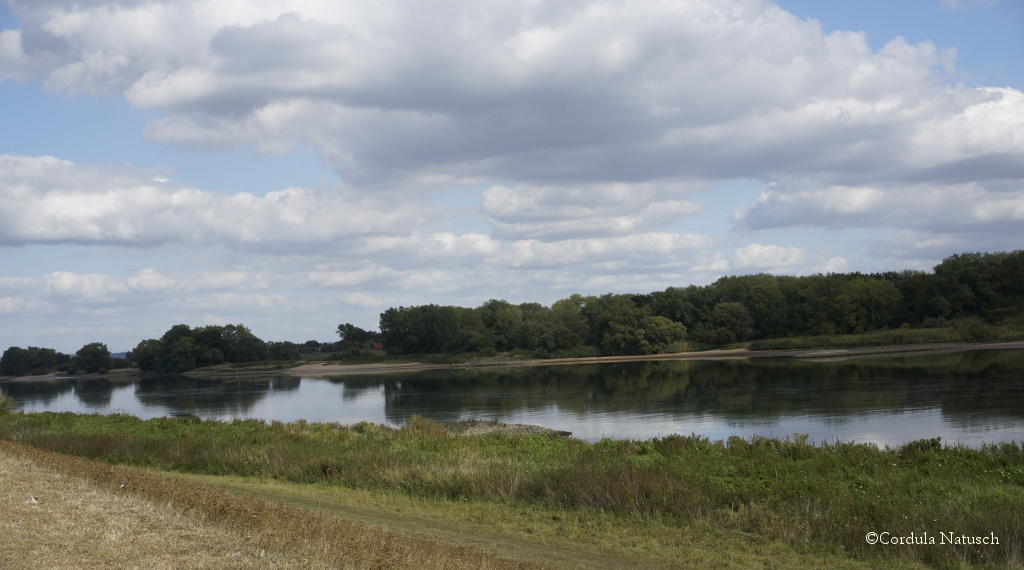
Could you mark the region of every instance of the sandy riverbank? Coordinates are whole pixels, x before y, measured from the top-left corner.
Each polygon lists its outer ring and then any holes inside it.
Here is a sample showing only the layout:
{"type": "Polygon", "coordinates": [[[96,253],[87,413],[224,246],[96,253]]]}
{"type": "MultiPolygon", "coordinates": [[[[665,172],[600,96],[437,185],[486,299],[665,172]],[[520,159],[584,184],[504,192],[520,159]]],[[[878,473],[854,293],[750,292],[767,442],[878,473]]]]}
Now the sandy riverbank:
{"type": "MultiPolygon", "coordinates": [[[[875,358],[888,355],[910,355],[919,356],[945,354],[976,350],[1005,350],[1024,349],[1024,340],[986,343],[929,343],[862,347],[767,350],[734,349],[697,351],[648,355],[587,357],[579,358],[526,359],[522,360],[503,358],[483,359],[456,364],[445,364],[410,362],[361,364],[346,364],[342,362],[310,362],[287,368],[251,370],[240,369],[192,370],[184,375],[199,378],[250,378],[289,375],[303,377],[321,377],[392,374],[440,370],[554,366],[676,360],[728,360],[758,358],[786,358],[821,361],[834,361],[875,358]]],[[[4,381],[32,382],[74,379],[105,378],[112,381],[133,381],[141,373],[135,369],[121,369],[102,374],[93,374],[77,376],[50,375],[0,378],[4,381]]]]}
{"type": "Polygon", "coordinates": [[[675,360],[723,360],[757,358],[784,358],[826,360],[856,359],[884,355],[897,355],[904,354],[923,355],[942,354],[976,350],[1024,349],[1024,341],[990,343],[932,343],[833,349],[750,350],[746,349],[714,350],[648,355],[516,360],[506,359],[487,359],[458,364],[401,363],[352,364],[322,362],[305,364],[281,371],[291,375],[312,377],[405,373],[422,371],[476,368],[527,367],[675,360]]]}
{"type": "Polygon", "coordinates": [[[121,382],[129,382],[137,380],[141,373],[138,369],[132,368],[126,368],[111,370],[105,373],[95,373],[72,375],[61,373],[54,373],[41,375],[17,376],[0,376],[0,381],[15,382],[48,382],[67,380],[89,380],[104,379],[114,383],[121,382]]]}

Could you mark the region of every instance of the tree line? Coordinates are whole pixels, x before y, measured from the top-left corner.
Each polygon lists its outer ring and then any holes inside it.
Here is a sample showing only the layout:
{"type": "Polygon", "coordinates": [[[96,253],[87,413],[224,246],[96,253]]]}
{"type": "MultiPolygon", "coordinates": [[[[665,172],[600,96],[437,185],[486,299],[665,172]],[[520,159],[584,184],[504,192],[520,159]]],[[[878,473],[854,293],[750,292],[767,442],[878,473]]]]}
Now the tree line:
{"type": "Polygon", "coordinates": [[[295,360],[299,358],[299,345],[292,342],[267,342],[260,339],[242,324],[216,325],[192,328],[185,324],[173,325],[160,339],[144,339],[129,354],[129,358],[143,371],[171,373],[183,372],[198,367],[229,363],[252,362],[271,360],[295,360]]]}
{"type": "Polygon", "coordinates": [[[573,295],[548,307],[535,303],[516,304],[493,299],[475,308],[433,305],[390,308],[380,314],[379,333],[372,333],[346,323],[338,328],[357,329],[362,338],[379,340],[389,353],[437,353],[527,351],[540,355],[641,354],[669,351],[687,339],[708,345],[721,345],[766,338],[860,333],[898,327],[938,328],[968,322],[970,330],[983,331],[985,323],[1002,322],[1024,316],[1024,251],[957,254],[945,259],[930,272],[838,273],[794,277],[763,274],[723,277],[708,286],[673,287],[646,294],[573,295]]]}
{"type": "Polygon", "coordinates": [[[7,375],[45,374],[56,370],[71,374],[80,373],[96,373],[105,372],[112,368],[129,365],[128,360],[113,358],[106,344],[94,342],[83,346],[74,356],[58,352],[54,349],[29,346],[25,348],[14,346],[7,349],[0,358],[0,374],[7,375]]]}
{"type": "MultiPolygon", "coordinates": [[[[301,352],[334,353],[335,357],[355,356],[378,347],[390,354],[525,352],[540,356],[567,356],[649,354],[683,349],[687,340],[711,346],[771,338],[862,333],[899,327],[938,328],[957,326],[965,340],[985,340],[990,323],[1018,322],[1024,318],[1024,249],[1011,252],[957,254],[945,259],[930,272],[838,273],[794,277],[763,274],[722,277],[710,285],[678,287],[642,294],[571,295],[548,306],[533,302],[515,304],[494,298],[475,308],[431,304],[387,309],[379,316],[379,331],[368,331],[347,322],[338,326],[338,342],[264,342],[242,324],[196,327],[178,323],[158,338],[142,340],[129,354],[129,360],[144,371],[174,373],[215,364],[298,359],[301,352]]],[[[114,362],[103,343],[89,343],[72,356],[37,347],[9,347],[0,360],[0,374],[19,375],[50,370],[98,372],[127,362],[114,362]]]]}

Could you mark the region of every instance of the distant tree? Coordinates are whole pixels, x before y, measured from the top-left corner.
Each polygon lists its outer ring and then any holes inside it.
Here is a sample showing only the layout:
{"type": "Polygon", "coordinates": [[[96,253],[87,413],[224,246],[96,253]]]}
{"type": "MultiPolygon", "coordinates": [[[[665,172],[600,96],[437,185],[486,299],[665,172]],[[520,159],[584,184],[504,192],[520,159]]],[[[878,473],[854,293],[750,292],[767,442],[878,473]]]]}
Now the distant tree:
{"type": "Polygon", "coordinates": [[[269,357],[272,360],[296,360],[300,358],[300,354],[299,345],[286,341],[282,342],[267,342],[269,357]]]}
{"type": "Polygon", "coordinates": [[[229,342],[229,338],[225,326],[212,325],[195,329],[190,334],[197,344],[205,350],[197,363],[199,366],[216,364],[223,362],[230,349],[229,342]]]}
{"type": "Polygon", "coordinates": [[[110,352],[106,344],[98,342],[94,342],[85,345],[77,351],[73,362],[75,370],[90,373],[104,372],[108,370],[110,365],[110,352]]]}
{"type": "Polygon", "coordinates": [[[380,337],[388,350],[403,353],[452,353],[478,349],[490,346],[491,341],[480,315],[476,310],[462,307],[430,305],[391,308],[380,314],[380,337]]]}
{"type": "Polygon", "coordinates": [[[685,337],[685,327],[664,317],[656,316],[647,316],[642,318],[638,326],[630,326],[620,322],[612,322],[605,334],[602,345],[605,352],[611,354],[652,354],[666,351],[672,344],[683,341],[685,337]]]}
{"type": "Polygon", "coordinates": [[[689,326],[697,324],[699,311],[694,302],[695,293],[700,289],[693,287],[689,287],[685,289],[670,287],[664,291],[651,293],[649,305],[652,313],[689,326]]]}
{"type": "Polygon", "coordinates": [[[309,340],[302,344],[300,348],[301,352],[306,353],[315,353],[322,352],[321,342],[314,340],[309,340]]]}
{"type": "Polygon", "coordinates": [[[599,297],[584,297],[582,302],[581,314],[586,318],[588,325],[588,344],[601,347],[602,352],[610,354],[620,353],[617,348],[605,346],[605,341],[615,336],[605,336],[610,330],[613,323],[617,325],[615,332],[616,336],[627,329],[636,329],[645,315],[645,309],[638,306],[632,295],[607,294],[599,297]]]}
{"type": "Polygon", "coordinates": [[[726,344],[747,339],[753,333],[753,320],[748,310],[743,304],[736,302],[722,302],[715,305],[711,315],[710,341],[717,344],[726,344]]]}
{"type": "Polygon", "coordinates": [[[29,373],[32,369],[30,356],[28,351],[20,347],[12,346],[7,349],[0,358],[0,374],[9,375],[23,375],[29,373]]]}
{"type": "Polygon", "coordinates": [[[268,356],[266,343],[254,335],[248,328],[241,324],[228,325],[223,328],[222,336],[226,341],[227,349],[223,355],[228,362],[250,362],[266,360],[268,356]]]}
{"type": "Polygon", "coordinates": [[[583,297],[575,293],[568,298],[557,301],[551,305],[551,317],[556,326],[560,338],[559,342],[560,348],[567,349],[573,348],[583,345],[589,333],[588,323],[582,313],[583,297]]]}
{"type": "Polygon", "coordinates": [[[179,339],[192,336],[192,330],[187,324],[177,324],[168,329],[160,339],[165,347],[172,347],[179,339]]]}
{"type": "Polygon", "coordinates": [[[40,374],[50,372],[69,362],[71,357],[53,349],[29,346],[28,348],[12,347],[8,348],[0,359],[0,374],[11,375],[40,374]]]}
{"type": "Polygon", "coordinates": [[[166,347],[162,354],[160,365],[160,371],[170,373],[178,373],[193,369],[197,366],[200,349],[191,336],[180,337],[171,347],[166,347]]]}
{"type": "Polygon", "coordinates": [[[491,299],[482,305],[478,310],[484,326],[490,334],[492,342],[497,350],[509,350],[523,344],[525,331],[523,310],[503,300],[497,300],[491,299]]]}
{"type": "Polygon", "coordinates": [[[784,333],[784,323],[786,319],[784,298],[778,284],[778,277],[766,274],[722,277],[711,286],[721,301],[741,303],[748,311],[752,320],[752,331],[746,336],[770,336],[784,333]]]}
{"type": "Polygon", "coordinates": [[[163,345],[162,341],[155,339],[148,339],[139,342],[137,346],[129,353],[129,359],[143,371],[156,371],[160,370],[160,363],[163,350],[163,345]]]}
{"type": "Polygon", "coordinates": [[[841,297],[848,302],[855,325],[854,332],[861,332],[876,329],[889,324],[890,315],[895,314],[903,298],[896,286],[889,281],[864,277],[852,280],[844,284],[841,290],[841,297]]]}
{"type": "Polygon", "coordinates": [[[649,354],[654,352],[653,347],[646,338],[642,329],[617,322],[612,322],[607,328],[601,343],[602,351],[606,354],[615,355],[638,354],[649,354]]]}
{"type": "Polygon", "coordinates": [[[646,316],[641,323],[645,338],[649,343],[655,353],[665,352],[673,345],[681,342],[686,339],[686,328],[682,323],[676,322],[664,317],[658,316],[646,316]]]}
{"type": "Polygon", "coordinates": [[[377,333],[363,329],[350,323],[343,323],[338,326],[337,331],[342,347],[347,348],[351,348],[362,347],[377,338],[377,333]]]}
{"type": "Polygon", "coordinates": [[[210,366],[219,364],[224,362],[225,358],[223,352],[217,348],[213,348],[197,343],[197,350],[195,354],[197,366],[210,366]]]}

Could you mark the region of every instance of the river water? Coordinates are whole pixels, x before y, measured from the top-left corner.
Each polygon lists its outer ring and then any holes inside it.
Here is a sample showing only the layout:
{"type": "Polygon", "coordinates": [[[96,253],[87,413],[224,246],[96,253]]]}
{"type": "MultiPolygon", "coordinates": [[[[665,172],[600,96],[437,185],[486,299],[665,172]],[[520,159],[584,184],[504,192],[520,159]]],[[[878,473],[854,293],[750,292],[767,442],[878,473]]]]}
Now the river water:
{"type": "Polygon", "coordinates": [[[917,439],[939,437],[947,444],[976,445],[1024,440],[1024,351],[1005,350],[843,362],[806,362],[783,359],[762,359],[727,361],[687,361],[451,371],[325,379],[285,377],[272,379],[202,380],[180,377],[113,382],[101,380],[56,380],[37,383],[0,382],[0,390],[14,398],[25,412],[127,413],[144,418],[193,414],[208,419],[254,418],[285,421],[300,420],[351,423],[366,421],[400,426],[415,414],[439,420],[473,419],[532,424],[572,432],[574,436],[592,441],[604,437],[643,439],[671,434],[700,434],[712,439],[759,435],[783,437],[806,433],[815,442],[852,441],[894,445],[917,439]]]}

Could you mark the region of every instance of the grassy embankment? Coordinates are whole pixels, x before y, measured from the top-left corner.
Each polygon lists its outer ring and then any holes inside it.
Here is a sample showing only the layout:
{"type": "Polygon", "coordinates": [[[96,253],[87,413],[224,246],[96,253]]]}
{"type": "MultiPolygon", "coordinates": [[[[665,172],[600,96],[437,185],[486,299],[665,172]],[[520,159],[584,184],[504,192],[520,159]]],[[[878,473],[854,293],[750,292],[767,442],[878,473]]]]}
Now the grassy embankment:
{"type": "Polygon", "coordinates": [[[861,444],[814,445],[803,440],[733,439],[719,444],[697,436],[675,436],[639,442],[605,440],[595,443],[545,436],[453,436],[439,424],[419,419],[399,430],[364,423],[349,427],[313,423],[270,424],[254,421],[219,423],[186,418],[142,421],[128,416],[88,416],[65,414],[9,414],[0,421],[0,438],[96,460],[197,474],[267,478],[311,492],[316,486],[388,494],[408,500],[436,501],[450,517],[456,505],[472,505],[479,511],[457,515],[489,517],[570,543],[595,532],[605,550],[654,562],[685,560],[697,565],[741,565],[759,555],[784,564],[833,566],[840,560],[871,565],[933,564],[949,566],[964,564],[1020,565],[1024,538],[1024,450],[1017,443],[974,449],[941,447],[938,441],[921,441],[888,451],[861,444]],[[869,546],[863,539],[867,531],[889,531],[893,536],[950,531],[971,536],[997,534],[1000,546],[869,546]]]}
{"type": "Polygon", "coordinates": [[[1024,323],[1019,320],[1005,322],[998,324],[986,324],[976,320],[964,320],[951,327],[937,328],[901,328],[846,335],[822,335],[787,337],[757,340],[741,345],[754,350],[865,347],[929,343],[963,343],[1005,341],[1024,339],[1024,323]]]}

